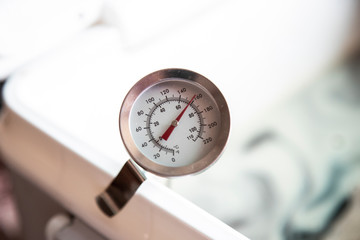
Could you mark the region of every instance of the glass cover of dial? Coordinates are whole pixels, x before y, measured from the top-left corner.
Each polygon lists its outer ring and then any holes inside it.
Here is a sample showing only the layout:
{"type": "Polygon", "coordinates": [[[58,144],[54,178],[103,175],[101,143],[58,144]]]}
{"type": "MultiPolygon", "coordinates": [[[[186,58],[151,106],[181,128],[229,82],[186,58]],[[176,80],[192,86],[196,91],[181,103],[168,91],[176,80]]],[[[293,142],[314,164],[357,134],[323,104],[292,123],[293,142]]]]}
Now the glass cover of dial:
{"type": "Polygon", "coordinates": [[[130,112],[129,126],[132,137],[137,147],[142,154],[155,163],[168,167],[180,167],[190,165],[204,157],[213,148],[217,138],[221,124],[221,118],[219,109],[215,101],[209,92],[198,83],[181,79],[172,78],[170,79],[165,79],[154,85],[147,88],[138,96],[133,105],[130,112]]]}

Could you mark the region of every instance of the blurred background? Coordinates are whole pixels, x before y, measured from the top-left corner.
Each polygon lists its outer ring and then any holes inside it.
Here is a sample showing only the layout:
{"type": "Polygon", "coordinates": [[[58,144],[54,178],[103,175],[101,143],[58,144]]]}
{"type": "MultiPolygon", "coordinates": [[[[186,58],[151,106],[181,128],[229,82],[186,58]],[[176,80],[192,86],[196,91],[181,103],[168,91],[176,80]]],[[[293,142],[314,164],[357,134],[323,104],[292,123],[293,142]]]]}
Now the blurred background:
{"type": "MultiPolygon", "coordinates": [[[[129,158],[118,150],[121,142],[116,126],[118,110],[126,93],[137,80],[151,72],[168,67],[186,68],[200,73],[212,80],[222,91],[229,104],[232,118],[232,131],[226,151],[213,167],[199,175],[168,180],[157,179],[172,189],[238,231],[254,240],[294,239],[360,239],[360,205],[360,45],[360,2],[353,0],[316,0],[196,1],[170,1],[76,0],[50,1],[0,0],[0,68],[1,90],[12,81],[19,83],[15,92],[20,96],[27,108],[64,132],[115,159],[129,158]]],[[[20,190],[26,189],[26,183],[17,176],[8,161],[3,158],[0,162],[0,239],[27,239],[24,233],[29,217],[23,217],[26,203],[20,190]]]]}

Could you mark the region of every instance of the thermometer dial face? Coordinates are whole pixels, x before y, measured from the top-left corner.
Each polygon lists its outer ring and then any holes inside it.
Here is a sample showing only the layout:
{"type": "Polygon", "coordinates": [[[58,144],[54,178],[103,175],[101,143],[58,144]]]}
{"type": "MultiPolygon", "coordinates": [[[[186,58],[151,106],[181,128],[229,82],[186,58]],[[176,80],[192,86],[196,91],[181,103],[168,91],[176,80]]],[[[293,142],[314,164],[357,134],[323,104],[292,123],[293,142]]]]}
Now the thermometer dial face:
{"type": "Polygon", "coordinates": [[[156,174],[164,176],[176,176],[189,174],[201,171],[213,163],[220,155],[227,141],[230,125],[227,105],[220,91],[206,78],[196,73],[181,69],[165,69],[146,76],[133,87],[125,99],[120,114],[120,131],[125,145],[132,158],[142,167],[156,174]]]}

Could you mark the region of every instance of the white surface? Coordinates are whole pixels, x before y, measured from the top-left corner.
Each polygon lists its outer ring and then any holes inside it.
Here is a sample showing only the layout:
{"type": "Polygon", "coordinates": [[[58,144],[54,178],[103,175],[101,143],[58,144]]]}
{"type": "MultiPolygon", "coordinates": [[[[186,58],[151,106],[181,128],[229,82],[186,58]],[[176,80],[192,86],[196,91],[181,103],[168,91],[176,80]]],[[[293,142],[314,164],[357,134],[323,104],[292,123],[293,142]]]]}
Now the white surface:
{"type": "Polygon", "coordinates": [[[228,239],[246,239],[242,235],[163,186],[148,180],[140,187],[137,193],[123,210],[113,218],[106,217],[95,204],[95,196],[103,191],[120,169],[123,163],[128,157],[120,141],[118,130],[117,116],[121,100],[129,88],[122,82],[118,81],[117,86],[107,85],[105,80],[99,85],[99,79],[108,78],[112,81],[119,78],[117,48],[117,33],[110,28],[96,28],[82,35],[74,45],[65,47],[58,52],[24,68],[11,78],[5,88],[5,100],[8,107],[3,116],[1,131],[1,145],[2,151],[11,166],[19,171],[54,197],[67,208],[107,237],[111,239],[182,239],[186,238],[197,239],[216,239],[224,236],[228,239]],[[102,70],[96,73],[98,61],[104,63],[105,55],[109,64],[107,71],[102,70]],[[97,43],[99,47],[107,46],[99,53],[90,51],[88,47],[93,48],[97,43]],[[87,61],[86,67],[78,58],[92,59],[94,62],[87,61]],[[92,37],[96,38],[95,42],[87,42],[83,40],[92,37]],[[75,57],[74,48],[82,53],[75,57]],[[109,148],[113,151],[103,152],[102,148],[109,148]],[[105,93],[102,98],[97,97],[101,92],[105,93]],[[71,69],[74,74],[67,76],[71,69]],[[99,135],[107,136],[99,139],[99,135]],[[67,71],[60,71],[66,67],[67,71]],[[109,46],[113,47],[106,51],[109,46]]]}
{"type": "MultiPolygon", "coordinates": [[[[286,4],[280,1],[263,8],[264,3],[225,2],[215,9],[193,20],[191,24],[184,22],[171,31],[163,31],[151,44],[133,49],[124,47],[121,33],[118,28],[96,27],[79,34],[49,54],[18,72],[15,78],[23,78],[30,70],[29,79],[25,81],[14,91],[17,96],[14,101],[20,101],[28,108],[29,116],[36,114],[54,127],[50,131],[57,131],[57,136],[68,134],[95,149],[122,163],[126,160],[127,155],[123,150],[121,142],[115,129],[120,105],[126,93],[137,80],[155,70],[171,67],[187,68],[196,71],[212,80],[220,89],[226,97],[232,114],[232,122],[236,123],[234,129],[239,129],[260,113],[292,93],[318,71],[328,65],[339,54],[351,16],[351,3],[341,4],[337,0],[327,4],[319,18],[318,11],[325,6],[323,2],[302,1],[290,3],[281,7],[277,4],[286,4]],[[314,21],[310,24],[305,23],[303,18],[306,11],[307,16],[306,21],[314,21]],[[335,29],[332,25],[336,23],[340,26],[335,29]],[[257,11],[256,17],[251,13],[257,11]]],[[[107,171],[114,173],[114,161],[92,162],[107,171]]],[[[84,149],[83,154],[87,154],[88,150],[84,149]]]]}
{"type": "Polygon", "coordinates": [[[122,70],[119,66],[126,61],[121,54],[119,42],[119,35],[115,29],[107,28],[96,28],[79,35],[75,40],[59,49],[56,53],[47,56],[21,70],[12,78],[7,87],[9,91],[4,95],[11,108],[25,115],[26,119],[62,143],[66,143],[72,149],[84,156],[93,164],[114,176],[128,157],[122,144],[118,128],[118,115],[122,100],[125,95],[132,85],[132,81],[124,81],[121,75],[122,70]],[[106,156],[99,162],[95,152],[99,152],[106,156]]]}
{"type": "Polygon", "coordinates": [[[2,0],[0,4],[0,79],[6,78],[16,69],[31,60],[52,48],[57,46],[67,39],[71,39],[76,33],[88,27],[99,19],[101,11],[102,0],[75,0],[57,1],[35,0],[30,1],[22,0],[2,0]]]}
{"type": "MultiPolygon", "coordinates": [[[[26,121],[7,107],[2,113],[0,128],[0,145],[2,154],[10,166],[18,171],[54,198],[67,209],[109,239],[220,239],[224,238],[238,240],[247,238],[175,193],[164,186],[150,180],[145,181],[124,208],[115,216],[111,219],[102,213],[96,204],[95,198],[110,182],[113,176],[105,173],[85,159],[76,154],[77,148],[75,153],[69,150],[69,145],[77,147],[72,141],[61,144],[26,121]]],[[[100,154],[94,155],[100,160],[105,158],[100,154]]],[[[6,90],[8,94],[12,93],[6,90]]]]}
{"type": "MultiPolygon", "coordinates": [[[[228,101],[232,115],[233,131],[227,150],[220,161],[208,175],[198,175],[212,183],[201,188],[210,191],[214,187],[225,190],[224,194],[215,193],[221,198],[241,200],[235,203],[238,208],[249,209],[249,216],[261,203],[244,201],[238,193],[228,192],[223,187],[240,178],[232,173],[242,164],[232,162],[233,154],[238,150],[244,127],[256,116],[291,94],[340,55],[353,11],[353,1],[281,1],[274,1],[228,1],[216,4],[189,21],[179,16],[173,21],[149,18],[139,22],[133,22],[144,13],[134,11],[120,22],[111,18],[109,12],[103,18],[105,23],[115,25],[92,27],[63,42],[50,52],[43,53],[41,57],[15,72],[6,87],[5,100],[11,110],[77,154],[70,154],[61,146],[54,146],[46,141],[40,140],[48,152],[38,159],[39,174],[31,163],[14,161],[14,165],[70,208],[105,232],[111,235],[122,221],[133,224],[141,217],[137,206],[148,206],[149,199],[156,196],[138,193],[127,213],[131,218],[127,221],[120,215],[113,221],[105,220],[90,200],[106,186],[128,158],[118,133],[118,112],[125,94],[138,79],[155,70],[171,67],[187,68],[200,73],[212,80],[223,92],[228,101]],[[78,195],[80,186],[86,191],[75,202],[72,197],[78,195]],[[46,161],[58,152],[61,157],[52,163],[46,161]],[[75,169],[89,169],[82,175],[78,175],[75,169]],[[67,187],[67,191],[56,188],[60,183],[67,187]],[[165,25],[158,26],[159,21],[165,25]]],[[[34,141],[31,131],[27,137],[10,122],[4,122],[3,131],[10,129],[19,135],[3,135],[3,146],[13,159],[21,159],[24,155],[35,154],[25,141],[34,141]],[[18,152],[11,146],[4,143],[23,139],[24,152],[18,152]]],[[[118,16],[127,9],[123,2],[116,3],[106,0],[104,12],[109,11],[118,16]]],[[[234,209],[232,204],[216,204],[214,211],[220,216],[231,215],[234,209]]],[[[147,238],[156,234],[167,234],[149,226],[149,221],[143,221],[142,238],[147,238]]],[[[255,200],[263,196],[243,184],[238,187],[253,195],[255,200]]],[[[1,67],[11,64],[11,53],[2,60],[1,67]]],[[[150,7],[159,14],[162,1],[150,7]]],[[[128,229],[127,237],[138,234],[134,229],[128,229]]],[[[158,218],[159,214],[148,213],[147,219],[158,218]]],[[[184,10],[184,16],[193,15],[193,9],[184,10]]],[[[162,9],[170,16],[171,5],[162,9]]],[[[14,49],[20,49],[23,40],[14,45],[14,49]]],[[[199,190],[188,188],[184,191],[188,194],[199,190]]],[[[173,225],[169,223],[168,228],[172,230],[173,225]]],[[[17,119],[15,114],[9,120],[17,119]]],[[[163,213],[168,217],[173,213],[163,213]]],[[[166,222],[166,218],[157,220],[166,222]]],[[[220,224],[222,229],[228,229],[220,224]]]]}

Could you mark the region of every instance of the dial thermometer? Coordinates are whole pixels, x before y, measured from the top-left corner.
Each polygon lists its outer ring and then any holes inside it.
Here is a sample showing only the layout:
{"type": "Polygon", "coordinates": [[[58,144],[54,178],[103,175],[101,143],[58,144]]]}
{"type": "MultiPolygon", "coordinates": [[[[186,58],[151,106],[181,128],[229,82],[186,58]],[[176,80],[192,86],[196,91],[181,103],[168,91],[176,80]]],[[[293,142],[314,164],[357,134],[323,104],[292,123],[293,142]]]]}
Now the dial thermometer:
{"type": "MultiPolygon", "coordinates": [[[[121,107],[119,120],[120,132],[123,142],[132,160],[144,169],[158,175],[168,177],[185,175],[199,172],[207,168],[217,160],[225,147],[228,138],[230,126],[230,118],[227,104],[221,92],[212,82],[200,74],[185,69],[164,69],[147,75],[134,85],[126,96],[121,107]]],[[[130,169],[137,172],[135,165],[128,161],[130,169]]],[[[141,176],[136,173],[139,184],[143,181],[141,176]]],[[[112,184],[120,182],[115,179],[112,184]]]]}

